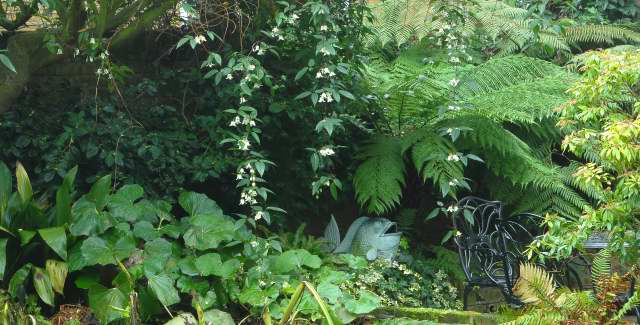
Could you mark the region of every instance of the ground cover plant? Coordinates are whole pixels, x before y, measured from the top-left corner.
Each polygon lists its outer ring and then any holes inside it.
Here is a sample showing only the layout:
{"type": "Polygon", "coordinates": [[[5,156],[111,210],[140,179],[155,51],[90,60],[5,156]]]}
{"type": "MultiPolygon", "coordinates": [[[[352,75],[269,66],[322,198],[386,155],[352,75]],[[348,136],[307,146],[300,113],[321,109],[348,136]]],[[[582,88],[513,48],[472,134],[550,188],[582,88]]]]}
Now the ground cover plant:
{"type": "Polygon", "coordinates": [[[450,322],[606,324],[621,322],[638,301],[637,291],[621,293],[637,275],[640,191],[639,56],[640,29],[637,22],[640,5],[637,1],[383,0],[378,1],[168,0],[11,0],[0,2],[0,319],[3,324],[354,324],[418,322],[450,322]],[[459,294],[466,278],[451,238],[461,235],[451,224],[457,201],[468,194],[502,202],[505,214],[534,213],[542,216],[537,237],[523,262],[516,291],[527,306],[515,311],[501,306],[504,316],[463,312],[459,294]],[[388,218],[402,235],[394,260],[329,252],[323,229],[333,217],[344,230],[359,216],[388,218]],[[605,248],[594,262],[593,293],[560,288],[536,263],[585,253],[585,244],[595,236],[605,239],[605,248]],[[628,270],[613,272],[611,265],[619,264],[628,270]]]}

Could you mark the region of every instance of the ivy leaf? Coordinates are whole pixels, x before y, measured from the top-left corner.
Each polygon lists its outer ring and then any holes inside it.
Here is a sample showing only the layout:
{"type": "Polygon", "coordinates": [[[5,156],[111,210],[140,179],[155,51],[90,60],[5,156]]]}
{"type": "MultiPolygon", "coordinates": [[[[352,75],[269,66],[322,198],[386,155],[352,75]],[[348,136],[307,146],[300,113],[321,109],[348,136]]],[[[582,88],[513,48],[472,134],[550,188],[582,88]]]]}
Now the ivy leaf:
{"type": "Polygon", "coordinates": [[[54,306],[54,296],[53,287],[50,279],[46,272],[42,268],[34,267],[33,281],[34,287],[37,293],[43,302],[50,306],[54,306]]]}
{"type": "Polygon", "coordinates": [[[100,285],[95,285],[90,288],[88,293],[89,299],[89,304],[92,310],[97,317],[104,325],[118,319],[124,318],[123,314],[117,309],[124,309],[127,307],[128,303],[127,299],[124,293],[117,288],[108,289],[100,285]]]}
{"type": "Polygon", "coordinates": [[[47,243],[47,245],[53,249],[63,260],[67,261],[67,239],[65,229],[64,227],[55,227],[51,228],[39,229],[38,232],[43,240],[47,243]]]}
{"type": "Polygon", "coordinates": [[[174,280],[166,274],[157,274],[145,273],[147,278],[149,287],[156,296],[161,303],[165,306],[169,306],[180,302],[179,294],[177,290],[174,285],[174,280]]]}
{"type": "Polygon", "coordinates": [[[370,312],[381,306],[380,305],[380,298],[373,293],[367,290],[360,290],[359,293],[359,299],[355,299],[349,296],[345,299],[344,304],[347,310],[352,313],[357,314],[365,314],[370,312]]]}

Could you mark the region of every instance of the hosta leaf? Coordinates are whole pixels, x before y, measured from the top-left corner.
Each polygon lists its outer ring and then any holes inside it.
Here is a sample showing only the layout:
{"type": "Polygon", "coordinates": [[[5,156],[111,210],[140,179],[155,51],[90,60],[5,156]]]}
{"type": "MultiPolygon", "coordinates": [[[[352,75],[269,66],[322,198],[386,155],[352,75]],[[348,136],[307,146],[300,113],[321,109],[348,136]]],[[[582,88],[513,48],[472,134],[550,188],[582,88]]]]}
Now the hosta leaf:
{"type": "Polygon", "coordinates": [[[4,274],[6,266],[6,252],[8,240],[7,238],[3,238],[1,239],[0,240],[0,282],[4,278],[4,274]]]}
{"type": "Polygon", "coordinates": [[[36,267],[34,268],[33,281],[34,287],[41,300],[48,305],[53,306],[54,304],[54,293],[51,281],[47,273],[41,268],[36,267]]]}
{"type": "Polygon", "coordinates": [[[66,263],[60,261],[52,260],[46,260],[46,270],[51,282],[54,291],[62,295],[64,292],[64,288],[66,279],[68,272],[68,267],[66,263]]]}
{"type": "Polygon", "coordinates": [[[67,239],[64,227],[55,227],[51,228],[39,229],[38,232],[42,238],[47,244],[50,247],[64,260],[67,261],[67,239]]]}
{"type": "Polygon", "coordinates": [[[23,203],[26,203],[30,201],[33,195],[32,187],[27,173],[23,165],[18,162],[16,168],[17,190],[21,198],[23,203]]]}

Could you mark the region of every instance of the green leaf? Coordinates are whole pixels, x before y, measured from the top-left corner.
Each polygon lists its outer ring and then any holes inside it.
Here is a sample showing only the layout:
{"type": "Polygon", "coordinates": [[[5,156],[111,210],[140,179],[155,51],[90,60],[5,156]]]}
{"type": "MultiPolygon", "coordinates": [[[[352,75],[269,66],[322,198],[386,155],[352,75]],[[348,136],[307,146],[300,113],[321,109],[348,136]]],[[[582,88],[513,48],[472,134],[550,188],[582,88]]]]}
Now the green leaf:
{"type": "Polygon", "coordinates": [[[6,68],[15,73],[17,73],[15,66],[13,64],[8,56],[0,53],[0,61],[6,68]]]}
{"type": "Polygon", "coordinates": [[[124,293],[116,288],[108,289],[100,285],[95,285],[89,289],[89,305],[96,316],[103,324],[107,324],[124,317],[122,313],[117,309],[125,309],[128,304],[128,300],[124,293]]]}
{"type": "Polygon", "coordinates": [[[38,232],[42,238],[47,244],[50,247],[64,260],[67,261],[67,239],[65,229],[64,227],[54,227],[52,228],[39,229],[38,232]]]}
{"type": "Polygon", "coordinates": [[[90,191],[87,195],[87,199],[95,204],[97,211],[102,211],[105,206],[107,202],[108,196],[110,192],[112,183],[111,180],[111,175],[108,175],[101,178],[91,187],[90,191]]]}
{"type": "Polygon", "coordinates": [[[154,227],[149,221],[142,221],[135,224],[133,232],[135,236],[142,239],[146,241],[151,241],[161,236],[160,232],[156,229],[154,227]]]}
{"type": "Polygon", "coordinates": [[[298,269],[304,266],[312,268],[319,268],[321,265],[321,260],[318,256],[314,255],[303,249],[298,249],[296,250],[290,250],[285,252],[281,255],[276,257],[274,263],[272,267],[274,272],[279,273],[287,273],[298,269]]]}
{"type": "Polygon", "coordinates": [[[145,273],[147,278],[149,287],[156,296],[161,303],[165,306],[169,306],[180,302],[180,298],[177,290],[174,286],[174,280],[166,274],[155,274],[145,273]]]}
{"type": "Polygon", "coordinates": [[[73,283],[79,288],[82,289],[89,289],[94,286],[99,285],[100,279],[100,274],[99,274],[95,272],[89,272],[91,273],[80,274],[73,283]]]}
{"type": "Polygon", "coordinates": [[[21,245],[23,246],[28,244],[33,238],[36,234],[36,231],[26,230],[19,229],[18,232],[19,238],[20,236],[21,245]]]}
{"type": "Polygon", "coordinates": [[[228,260],[223,263],[219,254],[215,253],[211,253],[200,256],[196,259],[195,264],[201,276],[206,276],[213,275],[218,276],[224,279],[232,278],[235,273],[240,269],[240,262],[236,259],[232,259],[228,260]]]}
{"type": "Polygon", "coordinates": [[[236,226],[233,222],[221,216],[211,215],[197,215],[190,218],[190,228],[185,232],[184,237],[185,244],[189,247],[195,248],[199,250],[215,249],[219,247],[220,243],[224,241],[232,241],[235,237],[236,226]]]}
{"type": "Polygon", "coordinates": [[[355,100],[355,98],[353,94],[347,91],[343,90],[339,90],[338,92],[343,96],[349,99],[354,100],[355,100]]]}
{"type": "Polygon", "coordinates": [[[23,203],[26,203],[30,201],[33,195],[31,184],[27,173],[22,164],[18,162],[16,168],[17,190],[21,198],[23,203]]]}
{"type": "Polygon", "coordinates": [[[32,264],[28,263],[23,266],[17,271],[14,274],[11,278],[9,282],[8,289],[9,294],[14,298],[20,298],[24,297],[25,293],[24,285],[26,280],[30,273],[32,268],[32,264]]]}
{"type": "Polygon", "coordinates": [[[329,282],[322,282],[316,288],[319,294],[331,304],[336,304],[343,296],[342,292],[338,286],[333,284],[329,282]]]}
{"type": "Polygon", "coordinates": [[[370,312],[381,306],[380,305],[380,298],[373,293],[367,290],[363,290],[359,291],[360,299],[353,299],[353,297],[346,297],[344,304],[347,310],[352,313],[357,314],[365,314],[370,312]]]}
{"type": "Polygon", "coordinates": [[[4,278],[4,274],[6,266],[6,252],[8,240],[7,238],[1,238],[0,241],[0,282],[4,278]]]}
{"type": "Polygon", "coordinates": [[[41,268],[35,267],[33,277],[33,283],[36,291],[43,302],[50,306],[54,306],[54,293],[51,281],[47,273],[41,268]]]}
{"type": "Polygon", "coordinates": [[[181,207],[191,216],[201,215],[204,214],[209,215],[222,216],[223,212],[216,202],[212,200],[203,194],[192,192],[184,192],[180,194],[178,201],[181,207]]]}
{"type": "Polygon", "coordinates": [[[66,280],[68,273],[68,265],[62,261],[50,260],[46,260],[46,271],[51,281],[51,284],[54,291],[62,295],[64,290],[66,280]]]}
{"type": "Polygon", "coordinates": [[[144,247],[144,260],[143,264],[144,266],[145,272],[157,274],[162,272],[165,268],[168,260],[172,254],[172,246],[170,242],[162,238],[158,238],[150,242],[147,242],[144,247]]]}
{"type": "Polygon", "coordinates": [[[95,203],[91,201],[86,197],[82,197],[73,205],[72,210],[73,221],[69,228],[71,234],[75,236],[89,236],[103,233],[107,229],[112,226],[112,219],[106,212],[100,212],[95,203]]]}
{"type": "Polygon", "coordinates": [[[110,211],[114,218],[121,221],[133,222],[139,220],[144,211],[143,206],[133,203],[143,197],[144,191],[142,187],[138,185],[125,185],[109,198],[108,206],[110,211]]]}
{"type": "Polygon", "coordinates": [[[8,167],[0,160],[0,219],[4,215],[4,211],[6,210],[12,191],[12,176],[10,171],[8,167]]]}
{"type": "Polygon", "coordinates": [[[102,265],[116,264],[116,260],[119,261],[129,257],[136,247],[136,243],[132,236],[126,234],[126,236],[119,238],[113,246],[103,239],[98,237],[90,237],[83,242],[81,248],[82,256],[88,265],[93,265],[97,264],[102,265]]]}
{"type": "Polygon", "coordinates": [[[61,226],[69,222],[70,222],[72,214],[71,213],[72,202],[71,193],[73,188],[73,184],[77,175],[78,167],[76,166],[67,172],[63,180],[62,184],[59,188],[56,193],[56,225],[61,226]]]}

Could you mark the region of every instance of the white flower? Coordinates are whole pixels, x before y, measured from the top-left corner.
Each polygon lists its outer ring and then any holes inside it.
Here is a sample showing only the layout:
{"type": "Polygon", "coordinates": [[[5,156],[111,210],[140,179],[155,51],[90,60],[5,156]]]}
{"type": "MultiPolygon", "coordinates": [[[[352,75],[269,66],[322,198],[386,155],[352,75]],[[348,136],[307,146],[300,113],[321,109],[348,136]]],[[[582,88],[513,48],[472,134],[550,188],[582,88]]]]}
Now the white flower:
{"type": "Polygon", "coordinates": [[[90,40],[90,44],[95,44],[96,43],[95,38],[92,37],[90,40]]]}
{"type": "Polygon", "coordinates": [[[254,216],[255,221],[256,220],[259,220],[263,218],[264,216],[264,212],[262,211],[257,211],[254,216]]]}
{"type": "Polygon", "coordinates": [[[446,131],[447,134],[452,134],[453,133],[453,129],[452,128],[448,128],[446,131]]]}
{"type": "Polygon", "coordinates": [[[252,49],[253,52],[258,52],[260,50],[260,46],[257,44],[253,46],[252,49]]]}
{"type": "Polygon", "coordinates": [[[449,85],[453,87],[457,87],[458,83],[459,85],[460,80],[453,78],[455,79],[453,79],[449,81],[449,85]]]}
{"type": "Polygon", "coordinates": [[[324,48],[321,48],[319,52],[326,56],[326,55],[330,55],[331,54],[329,50],[323,47],[324,48]]]}
{"type": "Polygon", "coordinates": [[[255,248],[256,246],[257,248],[258,244],[255,240],[250,242],[251,247],[255,248]]]}
{"type": "Polygon", "coordinates": [[[240,97],[240,104],[243,104],[247,102],[248,101],[244,98],[246,97],[240,97]]]}
{"type": "Polygon", "coordinates": [[[98,75],[101,75],[102,73],[102,68],[98,68],[96,71],[97,76],[98,75]]]}
{"type": "Polygon", "coordinates": [[[333,99],[330,93],[326,92],[323,92],[320,96],[318,102],[322,102],[321,103],[325,102],[329,103],[333,101],[333,99]]]}
{"type": "Polygon", "coordinates": [[[201,35],[199,35],[195,37],[194,40],[197,43],[195,44],[200,44],[204,42],[206,42],[206,40],[205,36],[201,35]]]}
{"type": "Polygon", "coordinates": [[[63,51],[60,47],[57,51],[57,55],[62,55],[63,53],[63,51]]]}
{"type": "Polygon", "coordinates": [[[278,38],[278,40],[282,41],[283,39],[284,41],[284,37],[281,35],[279,35],[278,38]]]}
{"type": "Polygon", "coordinates": [[[459,183],[460,182],[456,179],[454,179],[448,183],[451,186],[457,186],[459,183]]]}
{"type": "Polygon", "coordinates": [[[295,21],[295,20],[299,19],[299,16],[298,15],[294,13],[295,14],[292,14],[290,18],[295,21]]]}
{"type": "Polygon", "coordinates": [[[458,211],[459,208],[457,206],[453,205],[452,205],[448,207],[447,210],[449,212],[454,212],[458,211]]]}
{"type": "Polygon", "coordinates": [[[255,126],[255,121],[248,117],[244,117],[246,118],[243,118],[242,124],[244,125],[255,126]]]}
{"type": "Polygon", "coordinates": [[[316,78],[319,79],[323,77],[322,73],[319,71],[316,73],[316,78]]]}
{"type": "Polygon", "coordinates": [[[226,77],[227,80],[232,80],[233,79],[233,75],[231,74],[227,74],[226,77]]]}
{"type": "Polygon", "coordinates": [[[336,153],[335,152],[332,148],[328,147],[325,147],[319,150],[319,154],[324,157],[331,156],[332,156],[336,153]]]}
{"type": "Polygon", "coordinates": [[[237,116],[230,122],[229,126],[234,127],[240,124],[241,121],[239,116],[237,116]]]}
{"type": "Polygon", "coordinates": [[[459,161],[460,159],[460,158],[457,153],[452,153],[448,155],[447,160],[450,161],[459,161]]]}
{"type": "Polygon", "coordinates": [[[236,180],[241,180],[243,179],[243,175],[239,173],[236,175],[236,180]]]}
{"type": "Polygon", "coordinates": [[[328,31],[328,27],[327,25],[323,25],[320,27],[320,31],[328,31]]]}
{"type": "Polygon", "coordinates": [[[272,34],[273,32],[274,34],[279,32],[279,29],[276,27],[275,26],[272,30],[272,34]]]}
{"type": "Polygon", "coordinates": [[[256,66],[254,64],[250,64],[248,67],[248,70],[251,71],[255,70],[256,66]]]}
{"type": "Polygon", "coordinates": [[[459,63],[460,61],[460,59],[459,58],[454,56],[455,57],[451,57],[450,60],[450,62],[455,63],[459,63]]]}
{"type": "Polygon", "coordinates": [[[262,281],[264,280],[259,280],[259,285],[262,287],[266,286],[266,282],[262,281]]]}
{"type": "Polygon", "coordinates": [[[457,111],[461,109],[459,106],[455,105],[449,105],[448,108],[450,110],[457,111]]]}
{"type": "Polygon", "coordinates": [[[245,137],[245,138],[238,140],[238,149],[244,151],[250,150],[249,149],[251,145],[248,139],[248,138],[245,137]]]}

